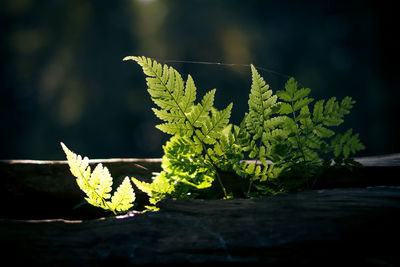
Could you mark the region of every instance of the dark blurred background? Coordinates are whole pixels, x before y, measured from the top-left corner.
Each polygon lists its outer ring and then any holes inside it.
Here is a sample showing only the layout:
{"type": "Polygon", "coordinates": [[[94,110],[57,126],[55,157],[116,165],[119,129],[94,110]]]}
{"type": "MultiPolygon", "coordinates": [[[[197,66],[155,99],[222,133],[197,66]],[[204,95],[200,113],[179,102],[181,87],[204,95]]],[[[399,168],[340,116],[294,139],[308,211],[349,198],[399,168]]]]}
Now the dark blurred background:
{"type": "MultiPolygon", "coordinates": [[[[162,144],[169,138],[153,126],[159,122],[151,111],[152,103],[146,91],[144,74],[136,63],[121,61],[127,55],[144,55],[162,60],[206,61],[256,65],[272,71],[259,71],[274,90],[282,89],[288,76],[294,76],[304,86],[312,89],[314,99],[351,96],[358,102],[347,117],[343,129],[351,127],[358,132],[367,149],[358,155],[368,155],[400,152],[398,112],[399,98],[399,44],[394,5],[384,1],[248,1],[216,0],[212,1],[134,0],[107,1],[33,0],[0,0],[1,41],[0,46],[0,159],[65,159],[59,143],[63,140],[74,152],[94,158],[139,157],[162,157],[162,144]]],[[[217,88],[216,107],[221,108],[234,101],[232,121],[238,124],[247,108],[247,99],[251,82],[250,67],[170,63],[185,77],[190,73],[195,79],[199,97],[212,88],[217,88]]]]}

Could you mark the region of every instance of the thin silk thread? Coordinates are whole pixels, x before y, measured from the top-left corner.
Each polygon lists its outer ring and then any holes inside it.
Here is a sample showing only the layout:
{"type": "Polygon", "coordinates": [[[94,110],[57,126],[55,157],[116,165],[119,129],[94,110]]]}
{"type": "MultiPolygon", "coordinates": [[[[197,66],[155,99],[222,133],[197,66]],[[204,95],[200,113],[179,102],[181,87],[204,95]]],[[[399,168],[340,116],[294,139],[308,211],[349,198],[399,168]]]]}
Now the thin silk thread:
{"type": "MultiPolygon", "coordinates": [[[[151,58],[154,60],[159,61],[165,63],[181,63],[188,64],[209,65],[225,66],[229,67],[250,67],[250,64],[227,63],[218,62],[200,61],[180,60],[163,60],[151,58]]],[[[263,67],[256,66],[254,65],[255,68],[261,71],[273,74],[279,76],[287,78],[291,78],[292,76],[282,73],[263,67]]],[[[301,83],[299,81],[298,84],[303,87],[301,83]]]]}

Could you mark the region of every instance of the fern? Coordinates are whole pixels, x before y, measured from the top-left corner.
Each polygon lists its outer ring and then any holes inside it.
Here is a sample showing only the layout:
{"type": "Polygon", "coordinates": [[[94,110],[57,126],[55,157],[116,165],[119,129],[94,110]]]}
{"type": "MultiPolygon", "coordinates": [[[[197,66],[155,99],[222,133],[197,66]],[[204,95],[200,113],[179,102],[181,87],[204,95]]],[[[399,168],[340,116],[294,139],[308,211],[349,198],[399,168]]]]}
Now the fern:
{"type": "Polygon", "coordinates": [[[357,135],[352,135],[352,131],[347,131],[345,139],[340,141],[335,137],[336,133],[331,127],[338,126],[343,123],[345,115],[350,113],[350,110],[355,102],[349,97],[345,97],[340,103],[334,96],[327,101],[321,100],[316,102],[313,107],[313,113],[310,112],[309,106],[314,100],[308,97],[311,91],[310,89],[298,88],[297,82],[292,78],[285,84],[285,89],[276,93],[282,101],[281,107],[279,111],[280,114],[289,114],[286,127],[292,130],[293,136],[288,138],[289,144],[291,144],[290,150],[291,159],[304,162],[319,162],[324,156],[324,154],[330,154],[334,153],[337,158],[343,155],[345,159],[360,150],[365,149],[359,140],[357,135]],[[342,155],[334,151],[347,151],[342,155]],[[337,142],[332,141],[330,146],[329,139],[339,141],[337,142]],[[349,144],[346,140],[352,140],[349,144]],[[347,149],[352,144],[351,149],[347,149]]]}
{"type": "MultiPolygon", "coordinates": [[[[123,60],[134,60],[141,66],[144,72],[148,77],[146,78],[148,90],[152,100],[159,108],[152,108],[156,116],[165,122],[156,126],[160,130],[166,133],[180,137],[170,141],[173,143],[190,142],[187,146],[197,147],[188,158],[193,162],[205,161],[211,171],[206,177],[212,177],[218,179],[222,190],[226,196],[226,191],[218,176],[218,167],[211,153],[214,147],[223,136],[224,129],[228,126],[233,104],[229,104],[224,110],[217,110],[214,106],[215,89],[207,92],[199,103],[195,103],[196,99],[197,91],[195,84],[190,74],[185,83],[180,74],[174,69],[166,65],[162,65],[154,60],[143,57],[127,57],[123,60]]],[[[199,173],[192,168],[183,172],[193,182],[187,179],[181,180],[186,183],[198,187],[199,173]]],[[[173,170],[177,170],[178,166],[173,163],[168,163],[172,170],[167,170],[166,175],[172,179],[179,180],[178,172],[173,170]]],[[[165,162],[169,161],[177,163],[176,158],[178,154],[172,154],[166,153],[166,158],[165,162]]],[[[200,184],[206,183],[202,180],[200,184]]]]}
{"type": "Polygon", "coordinates": [[[123,60],[134,60],[141,66],[144,72],[148,76],[146,79],[149,93],[153,101],[160,109],[153,108],[155,115],[166,123],[155,126],[160,130],[169,134],[190,137],[195,136],[197,142],[201,144],[214,144],[221,134],[221,132],[228,124],[231,113],[232,103],[224,109],[220,111],[213,107],[215,94],[216,90],[214,89],[206,93],[200,102],[195,105],[197,90],[191,75],[189,75],[186,84],[179,73],[174,69],[165,65],[163,66],[154,60],[143,57],[127,57],[123,60]]]}
{"type": "MultiPolygon", "coordinates": [[[[197,90],[193,79],[189,74],[185,82],[178,71],[173,68],[146,57],[127,57],[123,60],[132,60],[138,63],[146,76],[147,90],[155,105],[152,109],[154,113],[162,122],[155,127],[172,136],[163,147],[162,172],[154,174],[152,182],[148,183],[132,177],[131,180],[137,188],[148,195],[151,206],[146,207],[151,210],[158,210],[156,203],[165,198],[195,198],[199,197],[216,198],[240,197],[289,191],[301,188],[308,184],[311,178],[330,166],[351,168],[360,165],[350,157],[365,147],[351,129],[342,134],[335,132],[334,128],[342,124],[345,115],[349,114],[355,102],[352,98],[346,97],[339,101],[334,97],[327,100],[314,101],[310,96],[311,90],[307,88],[300,88],[294,77],[288,80],[283,89],[274,93],[252,64],[251,67],[251,87],[248,102],[248,111],[238,127],[229,122],[233,105],[232,103],[220,110],[214,107],[215,89],[209,91],[197,102],[197,90]]],[[[124,179],[121,185],[111,195],[113,180],[107,168],[98,163],[92,173],[87,156],[83,158],[70,151],[65,145],[61,143],[67,157],[71,172],[76,178],[77,184],[86,194],[86,202],[114,213],[125,211],[131,208],[135,199],[135,195],[128,177],[124,179]]]]}
{"type": "Polygon", "coordinates": [[[269,164],[268,160],[273,159],[273,154],[276,150],[277,141],[288,134],[281,126],[286,118],[279,116],[275,116],[280,107],[279,103],[277,102],[278,98],[272,91],[257,71],[255,67],[251,64],[252,80],[251,89],[248,102],[249,110],[245,115],[239,131],[238,141],[241,145],[243,150],[247,152],[250,159],[255,159],[255,163],[250,163],[242,162],[239,167],[235,169],[238,174],[242,176],[246,176],[251,177],[247,194],[249,194],[254,181],[256,180],[265,181],[269,178],[274,178],[277,174],[278,168],[269,164]]]}
{"type": "MultiPolygon", "coordinates": [[[[176,70],[146,57],[127,57],[123,60],[134,60],[140,65],[147,76],[146,80],[149,94],[158,108],[153,108],[155,115],[164,122],[156,126],[160,130],[173,136],[164,147],[163,171],[154,178],[151,184],[133,181],[151,196],[153,203],[164,197],[192,197],[198,194],[198,190],[211,190],[218,180],[227,198],[226,188],[219,176],[224,171],[234,171],[240,176],[248,179],[247,196],[251,191],[252,187],[260,192],[269,192],[283,189],[281,177],[294,175],[309,178],[326,165],[328,156],[333,155],[337,165],[351,164],[350,155],[364,148],[357,135],[349,131],[344,134],[336,134],[332,127],[343,124],[343,117],[349,112],[355,102],[348,96],[340,102],[333,97],[328,100],[319,100],[312,106],[314,99],[309,97],[311,90],[307,88],[300,88],[294,78],[290,78],[285,85],[285,89],[274,94],[255,67],[251,64],[252,82],[248,103],[249,108],[239,127],[229,123],[232,107],[232,103],[222,110],[217,110],[214,106],[215,89],[206,93],[200,102],[196,104],[196,85],[189,74],[186,83],[176,70]],[[280,188],[270,189],[275,184],[280,184],[280,188]],[[255,161],[243,161],[246,157],[255,161]]],[[[297,187],[305,181],[299,178],[296,182],[289,182],[297,187]]],[[[236,180],[231,182],[243,185],[243,180],[236,180]]]]}
{"type": "Polygon", "coordinates": [[[310,106],[314,99],[309,97],[311,90],[307,88],[298,88],[298,83],[291,77],[285,85],[285,90],[278,91],[275,96],[252,65],[252,85],[249,102],[249,111],[245,116],[241,125],[243,149],[249,152],[249,157],[257,160],[254,164],[241,164],[241,175],[248,175],[254,179],[262,181],[284,176],[296,176],[298,180],[295,187],[322,170],[328,155],[334,154],[336,164],[347,163],[353,163],[348,158],[353,154],[364,148],[357,135],[353,135],[351,129],[343,135],[337,135],[331,127],[341,125],[344,115],[349,114],[354,102],[350,97],[345,97],[340,103],[333,97],[326,102],[322,100],[316,102],[313,107],[314,111],[310,112],[310,106]],[[261,167],[257,162],[261,162],[261,167]],[[268,167],[268,162],[272,163],[268,167]]]}
{"type": "Polygon", "coordinates": [[[141,190],[148,194],[150,198],[150,203],[154,205],[160,200],[164,198],[193,198],[199,194],[196,194],[196,190],[210,187],[214,178],[214,172],[211,165],[206,161],[202,155],[197,152],[199,148],[196,144],[187,137],[173,136],[163,147],[165,155],[162,158],[162,172],[153,177],[152,183],[146,183],[136,179],[132,179],[135,185],[141,190]]]}
{"type": "Polygon", "coordinates": [[[111,197],[111,195],[113,180],[107,168],[103,167],[101,163],[98,164],[92,172],[89,163],[89,159],[86,157],[83,158],[69,150],[64,143],[60,143],[66,155],[71,172],[76,178],[77,183],[80,188],[86,195],[86,201],[92,205],[113,212],[115,215],[118,212],[125,211],[131,208],[135,199],[135,195],[131,184],[127,176],[111,197]]]}

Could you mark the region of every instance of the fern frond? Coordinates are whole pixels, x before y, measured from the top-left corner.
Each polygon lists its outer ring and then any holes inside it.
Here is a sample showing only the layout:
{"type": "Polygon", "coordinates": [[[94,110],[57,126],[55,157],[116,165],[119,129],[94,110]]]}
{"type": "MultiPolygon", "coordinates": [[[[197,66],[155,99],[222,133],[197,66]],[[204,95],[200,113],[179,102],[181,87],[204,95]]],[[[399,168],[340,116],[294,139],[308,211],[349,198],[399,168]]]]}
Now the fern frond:
{"type": "Polygon", "coordinates": [[[345,133],[336,135],[332,140],[331,144],[334,151],[334,154],[336,158],[342,157],[345,159],[349,158],[350,155],[355,153],[366,148],[365,147],[359,140],[358,134],[353,134],[352,129],[350,129],[345,133]]]}
{"type": "Polygon", "coordinates": [[[276,111],[280,107],[277,103],[277,96],[272,94],[272,90],[269,89],[269,85],[265,83],[264,79],[260,76],[255,67],[251,65],[252,76],[252,80],[251,91],[249,97],[248,106],[249,104],[249,110],[244,119],[245,120],[246,130],[251,134],[253,134],[253,139],[254,141],[262,137],[264,130],[265,132],[264,125],[276,111]]]}
{"type": "Polygon", "coordinates": [[[129,177],[125,177],[125,178],[121,184],[114,193],[111,199],[111,202],[109,202],[109,206],[114,210],[119,211],[124,211],[130,209],[133,205],[133,203],[135,199],[135,194],[134,194],[132,186],[129,180],[129,177]]]}
{"type": "Polygon", "coordinates": [[[185,91],[184,95],[180,104],[184,113],[189,112],[190,110],[194,105],[194,103],[196,99],[196,87],[192,77],[190,76],[192,75],[188,75],[188,77],[187,81],[185,85],[185,91]]]}
{"type": "MultiPolygon", "coordinates": [[[[248,152],[248,157],[256,160],[256,163],[260,162],[262,166],[255,164],[249,164],[244,162],[234,167],[238,175],[251,176],[248,194],[249,194],[253,181],[259,180],[264,181],[271,177],[272,174],[270,164],[267,162],[273,158],[271,154],[278,140],[283,139],[287,133],[282,128],[286,120],[285,116],[279,116],[278,112],[281,107],[281,103],[277,101],[279,96],[273,94],[269,86],[259,74],[254,66],[251,64],[252,78],[252,84],[248,104],[250,110],[246,113],[240,128],[241,136],[238,140],[244,140],[248,139],[248,141],[241,141],[242,149],[248,152]]],[[[293,97],[288,93],[287,98],[293,97]]]]}
{"type": "Polygon", "coordinates": [[[233,105],[231,102],[228,107],[223,110],[219,111],[215,109],[212,109],[212,116],[206,118],[201,128],[201,131],[199,130],[196,131],[197,135],[201,142],[208,144],[214,144],[217,140],[221,136],[224,129],[228,124],[231,113],[231,110],[233,105]]]}
{"type": "Polygon", "coordinates": [[[139,180],[133,177],[131,179],[137,188],[145,193],[149,196],[149,200],[151,204],[155,205],[158,201],[166,197],[171,194],[174,190],[175,189],[174,185],[170,183],[170,180],[165,177],[165,173],[163,172],[154,177],[152,183],[147,183],[139,180]]]}
{"type": "Polygon", "coordinates": [[[319,123],[323,121],[324,115],[324,104],[325,100],[319,100],[314,104],[313,115],[313,122],[315,123],[319,123]]]}
{"type": "Polygon", "coordinates": [[[204,122],[204,119],[208,117],[212,107],[213,107],[215,94],[216,90],[214,89],[205,94],[203,98],[200,103],[194,106],[193,106],[192,110],[187,116],[188,119],[191,124],[196,127],[201,127],[203,122],[204,122]]]}
{"type": "Polygon", "coordinates": [[[195,104],[196,96],[196,87],[190,74],[185,84],[179,73],[174,69],[165,65],[163,66],[155,61],[144,57],[127,57],[125,60],[131,59],[135,61],[142,67],[145,74],[148,75],[147,80],[148,91],[152,99],[160,109],[152,108],[156,116],[166,122],[156,126],[159,130],[172,135],[178,135],[190,137],[195,133],[199,141],[206,144],[214,144],[219,136],[221,131],[228,123],[232,104],[222,111],[212,112],[214,103],[214,99],[216,90],[214,89],[206,93],[199,104],[195,104]]]}
{"type": "Polygon", "coordinates": [[[135,196],[132,187],[129,188],[130,184],[128,179],[129,186],[125,181],[119,188],[116,195],[112,197],[116,196],[115,200],[109,201],[111,195],[110,193],[112,189],[113,179],[106,167],[103,167],[100,162],[96,167],[92,173],[89,164],[89,159],[86,157],[82,159],[82,157],[69,150],[65,144],[61,142],[61,145],[67,157],[68,162],[72,175],[76,177],[77,184],[87,197],[85,198],[88,203],[100,208],[111,211],[116,215],[116,211],[124,211],[132,207],[127,204],[127,200],[131,203],[135,200],[135,196]],[[116,205],[118,201],[118,196],[123,193],[124,199],[120,201],[121,205],[116,205]]]}
{"type": "Polygon", "coordinates": [[[91,190],[86,191],[87,196],[86,200],[92,205],[100,207],[104,209],[108,209],[110,208],[106,202],[106,199],[109,199],[111,195],[109,193],[111,192],[112,188],[113,179],[110,174],[107,168],[103,167],[100,162],[95,168],[87,182],[91,190]]]}
{"type": "Polygon", "coordinates": [[[172,122],[156,125],[156,128],[166,133],[173,135],[192,136],[193,132],[193,128],[191,124],[190,123],[186,121],[185,123],[172,123],[172,122]]]}
{"type": "Polygon", "coordinates": [[[176,182],[182,182],[191,185],[195,187],[204,186],[205,182],[210,185],[212,181],[211,177],[214,171],[205,160],[203,156],[198,154],[197,144],[187,137],[177,136],[173,136],[166,144],[163,148],[164,150],[164,155],[162,159],[162,167],[167,176],[174,180],[176,182]]]}
{"type": "Polygon", "coordinates": [[[77,178],[78,185],[82,188],[85,188],[81,190],[90,190],[86,188],[89,188],[87,184],[91,174],[91,170],[89,164],[89,159],[86,157],[82,158],[81,156],[74,153],[70,150],[67,148],[65,144],[61,142],[61,145],[67,158],[71,173],[77,178]]]}
{"type": "MultiPolygon", "coordinates": [[[[186,113],[192,109],[196,94],[196,89],[192,79],[189,75],[185,88],[185,84],[180,74],[173,68],[166,65],[162,65],[156,61],[145,57],[127,57],[123,60],[134,60],[142,67],[143,71],[148,77],[146,78],[148,90],[152,100],[161,109],[153,109],[156,115],[161,119],[169,123],[161,127],[162,132],[163,131],[172,124],[180,124],[180,122],[187,120],[186,113]]],[[[176,130],[167,131],[171,134],[176,134],[176,130]]]]}
{"type": "Polygon", "coordinates": [[[203,188],[210,185],[216,175],[226,196],[226,191],[218,175],[219,170],[229,167],[234,169],[239,175],[252,177],[250,181],[249,192],[253,181],[264,181],[277,177],[282,171],[285,175],[294,170],[297,173],[303,169],[306,177],[315,170],[315,166],[323,162],[320,153],[333,153],[337,157],[347,158],[350,154],[363,148],[358,136],[351,133],[336,135],[330,127],[341,125],[344,115],[348,114],[354,102],[350,97],[346,97],[339,102],[333,97],[327,101],[323,100],[318,101],[312,106],[313,98],[309,97],[311,90],[307,88],[300,88],[295,78],[290,78],[285,84],[284,89],[274,94],[255,67],[251,64],[252,81],[248,104],[249,109],[242,121],[240,127],[229,125],[232,103],[222,110],[214,109],[215,89],[206,93],[200,102],[196,104],[196,87],[191,76],[184,82],[178,72],[172,68],[145,57],[128,57],[123,60],[134,60],[142,67],[145,74],[149,93],[153,101],[159,107],[153,109],[156,116],[165,122],[156,126],[159,130],[175,136],[164,146],[163,171],[151,184],[137,183],[150,193],[160,196],[166,195],[163,189],[170,188],[165,185],[158,193],[154,189],[157,181],[168,181],[172,187],[171,195],[187,194],[188,185],[197,188],[203,188]],[[250,159],[255,159],[255,163],[241,162],[245,152],[250,159]]]}

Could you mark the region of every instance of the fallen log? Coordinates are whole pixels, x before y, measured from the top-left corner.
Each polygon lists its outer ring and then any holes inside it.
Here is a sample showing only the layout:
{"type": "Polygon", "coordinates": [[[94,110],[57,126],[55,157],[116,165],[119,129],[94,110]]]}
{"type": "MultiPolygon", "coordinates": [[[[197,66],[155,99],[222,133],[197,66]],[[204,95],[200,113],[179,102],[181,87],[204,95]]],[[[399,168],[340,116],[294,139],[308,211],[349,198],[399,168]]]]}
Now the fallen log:
{"type": "MultiPolygon", "coordinates": [[[[0,222],[1,255],[4,262],[50,265],[97,265],[116,264],[133,265],[217,263],[231,264],[240,263],[260,263],[274,265],[290,264],[303,265],[328,265],[348,263],[367,265],[399,265],[397,244],[400,237],[400,184],[397,177],[400,155],[358,159],[366,166],[355,175],[353,187],[343,186],[333,188],[334,183],[324,187],[322,181],[320,188],[296,193],[249,199],[213,200],[167,200],[160,202],[160,212],[131,212],[124,216],[105,216],[101,214],[93,214],[89,217],[64,215],[55,213],[46,217],[49,207],[57,207],[59,199],[52,197],[63,192],[68,195],[70,190],[76,190],[73,177],[68,175],[68,168],[65,162],[40,163],[0,162],[2,187],[8,197],[15,193],[25,201],[25,206],[16,206],[13,200],[1,197],[6,210],[18,207],[18,211],[4,213],[0,222]],[[43,200],[29,199],[39,192],[43,193],[43,200]],[[51,202],[48,207],[35,206],[30,203],[45,205],[40,201],[51,202]],[[64,179],[65,184],[59,187],[55,185],[64,179]],[[31,215],[43,209],[41,216],[31,215]],[[41,187],[34,182],[45,180],[41,187]],[[23,175],[25,167],[28,171],[23,175]]],[[[122,167],[121,175],[142,174],[144,179],[150,179],[153,169],[142,162],[129,160],[124,163],[111,160],[110,164],[104,163],[114,174],[122,167]],[[135,163],[146,168],[135,169],[135,163]],[[119,166],[114,169],[112,162],[119,166]]],[[[351,182],[352,176],[344,177],[334,176],[343,183],[346,179],[351,182]]],[[[82,196],[76,191],[76,200],[82,196]]]]}

